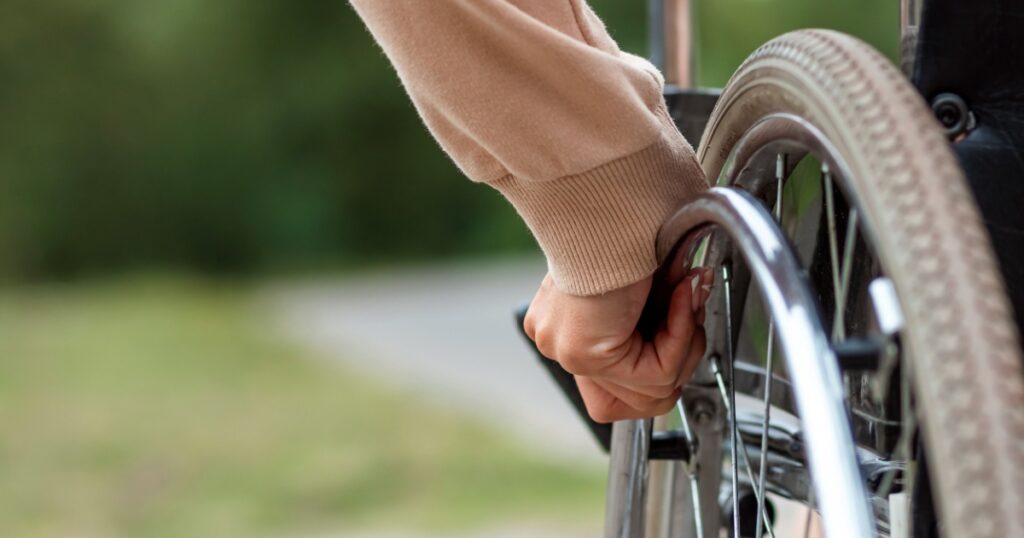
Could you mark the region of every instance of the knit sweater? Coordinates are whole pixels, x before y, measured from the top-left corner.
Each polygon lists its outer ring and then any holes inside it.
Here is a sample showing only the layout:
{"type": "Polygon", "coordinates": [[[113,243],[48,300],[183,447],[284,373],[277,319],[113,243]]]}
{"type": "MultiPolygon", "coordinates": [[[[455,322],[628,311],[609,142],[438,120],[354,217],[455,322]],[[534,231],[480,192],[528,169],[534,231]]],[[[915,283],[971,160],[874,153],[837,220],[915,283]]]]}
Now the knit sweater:
{"type": "Polygon", "coordinates": [[[707,186],[691,147],[670,121],[662,96],[663,78],[648,61],[620,50],[585,0],[350,0],[389,59],[428,129],[465,175],[500,190],[524,219],[546,256],[550,273],[558,289],[577,295],[596,295],[636,282],[656,270],[655,238],[659,225],[676,208],[707,186]]]}

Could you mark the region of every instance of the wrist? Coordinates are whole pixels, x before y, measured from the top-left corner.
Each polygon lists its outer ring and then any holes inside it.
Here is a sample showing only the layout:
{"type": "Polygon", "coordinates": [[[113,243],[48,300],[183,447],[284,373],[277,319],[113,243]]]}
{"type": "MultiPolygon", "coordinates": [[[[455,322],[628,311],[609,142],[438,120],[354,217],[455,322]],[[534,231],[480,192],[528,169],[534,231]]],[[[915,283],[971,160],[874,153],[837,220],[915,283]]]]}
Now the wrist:
{"type": "Polygon", "coordinates": [[[510,175],[490,183],[512,203],[531,229],[547,258],[550,272],[555,284],[560,290],[575,295],[597,295],[629,285],[651,274],[656,268],[655,237],[662,222],[683,203],[708,187],[689,146],[673,126],[667,126],[658,140],[644,149],[582,173],[545,181],[523,180],[510,175]]]}

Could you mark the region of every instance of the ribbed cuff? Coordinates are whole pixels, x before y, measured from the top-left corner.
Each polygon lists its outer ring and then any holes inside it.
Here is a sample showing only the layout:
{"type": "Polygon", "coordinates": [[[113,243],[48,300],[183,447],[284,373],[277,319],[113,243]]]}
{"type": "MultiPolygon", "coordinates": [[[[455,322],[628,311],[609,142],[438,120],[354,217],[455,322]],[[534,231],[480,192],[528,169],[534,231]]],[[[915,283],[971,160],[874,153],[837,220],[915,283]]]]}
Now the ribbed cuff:
{"type": "Polygon", "coordinates": [[[667,126],[659,140],[644,149],[585,172],[548,181],[529,181],[509,175],[489,183],[500,191],[514,206],[527,223],[547,257],[549,270],[558,289],[574,295],[597,295],[634,283],[651,274],[657,267],[655,248],[656,234],[663,221],[682,204],[708,187],[690,147],[673,126],[667,126]]]}

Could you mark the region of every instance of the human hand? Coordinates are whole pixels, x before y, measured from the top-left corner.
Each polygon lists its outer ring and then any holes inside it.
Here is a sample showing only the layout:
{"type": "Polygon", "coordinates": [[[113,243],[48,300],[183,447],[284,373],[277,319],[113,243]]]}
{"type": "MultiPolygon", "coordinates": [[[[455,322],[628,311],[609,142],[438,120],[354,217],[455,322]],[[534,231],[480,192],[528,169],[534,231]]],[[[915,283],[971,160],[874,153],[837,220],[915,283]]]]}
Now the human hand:
{"type": "Polygon", "coordinates": [[[574,296],[557,290],[549,274],[545,277],[527,312],[523,328],[543,355],[558,362],[564,369],[574,375],[589,414],[597,422],[651,417],[669,412],[679,397],[682,385],[688,380],[705,352],[705,337],[703,329],[704,306],[713,278],[713,271],[694,269],[673,290],[666,319],[651,341],[645,341],[636,328],[652,285],[652,277],[599,296],[574,296]]]}

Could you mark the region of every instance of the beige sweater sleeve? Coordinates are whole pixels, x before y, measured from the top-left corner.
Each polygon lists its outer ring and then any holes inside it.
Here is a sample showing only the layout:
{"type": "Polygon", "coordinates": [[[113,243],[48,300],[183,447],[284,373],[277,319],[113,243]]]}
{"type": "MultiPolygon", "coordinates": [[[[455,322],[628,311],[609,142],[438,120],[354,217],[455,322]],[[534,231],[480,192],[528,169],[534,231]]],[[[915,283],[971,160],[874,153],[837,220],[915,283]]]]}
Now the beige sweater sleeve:
{"type": "Polygon", "coordinates": [[[691,148],[668,119],[661,93],[663,82],[657,70],[645,60],[621,51],[584,0],[351,0],[355,8],[390,59],[427,127],[468,178],[494,186],[511,202],[529,226],[545,254],[556,286],[575,295],[599,294],[640,280],[656,269],[655,236],[660,223],[685,200],[707,187],[691,148]]]}

